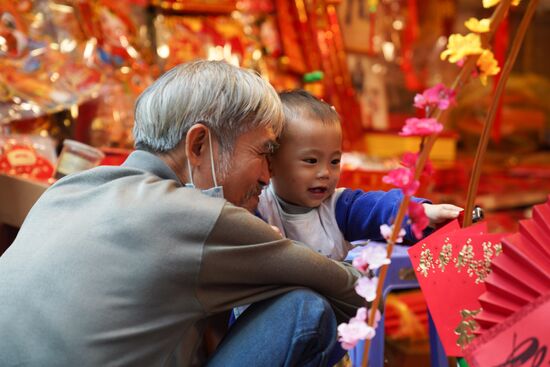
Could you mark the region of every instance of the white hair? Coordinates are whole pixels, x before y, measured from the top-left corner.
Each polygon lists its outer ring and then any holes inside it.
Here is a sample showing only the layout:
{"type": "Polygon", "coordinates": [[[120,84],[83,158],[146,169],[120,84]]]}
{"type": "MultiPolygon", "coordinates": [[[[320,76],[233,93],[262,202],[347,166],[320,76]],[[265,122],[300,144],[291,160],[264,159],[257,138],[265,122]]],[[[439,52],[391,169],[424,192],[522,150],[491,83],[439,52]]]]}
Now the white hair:
{"type": "Polygon", "coordinates": [[[223,156],[233,151],[235,141],[238,136],[260,126],[271,127],[276,135],[280,134],[284,120],[282,105],[275,89],[255,72],[234,66],[222,61],[213,61],[199,60],[174,67],[159,78],[138,97],[135,108],[135,122],[133,130],[136,148],[156,153],[165,153],[175,148],[185,137],[190,128],[197,123],[202,123],[210,128],[212,136],[219,141],[223,156]]]}

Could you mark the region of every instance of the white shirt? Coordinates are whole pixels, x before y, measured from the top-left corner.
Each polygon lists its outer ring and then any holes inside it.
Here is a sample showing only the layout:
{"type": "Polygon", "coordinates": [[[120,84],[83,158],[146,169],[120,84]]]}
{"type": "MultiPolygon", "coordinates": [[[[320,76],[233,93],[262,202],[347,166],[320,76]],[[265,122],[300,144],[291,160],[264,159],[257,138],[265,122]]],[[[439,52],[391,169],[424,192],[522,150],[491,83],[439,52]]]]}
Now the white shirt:
{"type": "Polygon", "coordinates": [[[351,244],[345,240],[338,226],[335,215],[335,207],[340,195],[345,189],[341,188],[336,190],[335,193],[322,202],[320,206],[316,208],[302,208],[311,210],[300,213],[289,213],[285,208],[292,207],[292,204],[281,203],[274,192],[272,186],[268,185],[262,192],[258,206],[258,210],[261,216],[270,224],[279,228],[282,235],[290,239],[304,243],[308,247],[334,260],[344,260],[348,251],[352,248],[351,244]]]}

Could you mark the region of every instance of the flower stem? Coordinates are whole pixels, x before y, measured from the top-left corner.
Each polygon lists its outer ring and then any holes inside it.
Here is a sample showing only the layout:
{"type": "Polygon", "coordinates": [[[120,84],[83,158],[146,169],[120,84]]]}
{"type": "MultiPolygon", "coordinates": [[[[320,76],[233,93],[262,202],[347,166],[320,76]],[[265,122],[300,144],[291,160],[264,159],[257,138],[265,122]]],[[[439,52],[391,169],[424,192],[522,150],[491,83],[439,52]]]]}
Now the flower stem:
{"type": "Polygon", "coordinates": [[[472,224],[472,213],[474,205],[474,200],[477,193],[481,172],[481,166],[484,160],[490,134],[498,108],[498,103],[503,92],[510,73],[518,54],[527,29],[535,12],[538,0],[531,0],[528,5],[515,36],[512,45],[510,53],[506,60],[493,97],[491,103],[489,111],[486,118],[482,133],[478,144],[468,188],[463,225],[464,228],[472,224]]]}

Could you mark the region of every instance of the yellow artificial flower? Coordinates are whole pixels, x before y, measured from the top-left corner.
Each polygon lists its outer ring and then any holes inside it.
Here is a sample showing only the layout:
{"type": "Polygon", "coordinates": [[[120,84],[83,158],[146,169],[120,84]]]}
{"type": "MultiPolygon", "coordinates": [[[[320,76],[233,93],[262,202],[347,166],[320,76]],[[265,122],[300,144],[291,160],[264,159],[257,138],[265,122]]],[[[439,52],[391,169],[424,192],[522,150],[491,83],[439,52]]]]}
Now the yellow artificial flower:
{"type": "Polygon", "coordinates": [[[464,23],[467,28],[471,31],[477,33],[485,33],[489,31],[490,29],[491,20],[489,18],[485,18],[480,20],[472,17],[464,23]]]}
{"type": "MultiPolygon", "coordinates": [[[[489,8],[494,6],[501,2],[499,1],[501,0],[484,0],[482,1],[484,9],[485,8],[489,8]]],[[[521,0],[512,0],[511,5],[514,6],[520,5],[519,4],[521,0]]]]}
{"type": "Polygon", "coordinates": [[[486,85],[488,76],[492,76],[497,74],[501,71],[497,61],[494,57],[493,53],[489,50],[484,50],[477,62],[478,67],[480,72],[480,79],[483,85],[486,85]]]}
{"type": "Polygon", "coordinates": [[[449,62],[455,63],[465,58],[466,56],[471,55],[481,54],[483,52],[483,48],[481,46],[481,40],[478,34],[470,33],[465,36],[458,34],[452,34],[449,38],[447,49],[442,52],[440,56],[441,59],[444,60],[449,56],[449,62]]]}

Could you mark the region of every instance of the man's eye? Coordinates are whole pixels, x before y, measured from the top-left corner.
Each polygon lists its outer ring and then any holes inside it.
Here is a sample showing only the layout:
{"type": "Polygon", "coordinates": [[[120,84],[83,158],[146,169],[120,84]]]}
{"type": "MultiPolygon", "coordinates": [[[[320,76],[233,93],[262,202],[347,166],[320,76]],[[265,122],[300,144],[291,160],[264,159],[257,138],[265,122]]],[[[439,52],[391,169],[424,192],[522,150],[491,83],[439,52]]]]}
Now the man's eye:
{"type": "Polygon", "coordinates": [[[268,154],[274,154],[277,150],[279,148],[279,144],[274,142],[272,142],[268,145],[267,150],[268,154]]]}
{"type": "Polygon", "coordinates": [[[305,162],[309,164],[313,164],[317,163],[317,159],[313,158],[307,158],[302,160],[304,161],[302,162],[305,162]]]}

